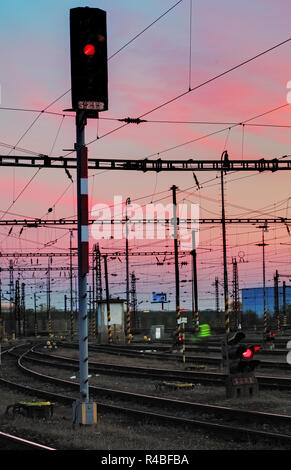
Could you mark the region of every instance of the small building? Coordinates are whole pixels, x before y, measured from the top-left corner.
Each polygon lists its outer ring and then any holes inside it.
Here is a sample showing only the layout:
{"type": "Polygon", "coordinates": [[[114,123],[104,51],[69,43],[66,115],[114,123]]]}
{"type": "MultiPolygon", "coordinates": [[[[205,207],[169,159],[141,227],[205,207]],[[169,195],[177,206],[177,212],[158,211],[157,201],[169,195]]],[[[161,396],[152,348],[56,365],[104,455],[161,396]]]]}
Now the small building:
{"type": "MultiPolygon", "coordinates": [[[[123,344],[125,341],[125,300],[121,299],[110,299],[109,303],[110,305],[110,321],[112,336],[113,343],[119,343],[123,344]]],[[[108,326],[107,303],[104,299],[99,303],[98,314],[98,337],[97,339],[98,343],[108,343],[108,326]]]]}
{"type": "Polygon", "coordinates": [[[1,306],[0,325],[0,339],[4,338],[8,332],[14,329],[15,331],[15,323],[14,316],[10,314],[13,310],[13,305],[8,302],[1,302],[1,306]]]}
{"type": "MultiPolygon", "coordinates": [[[[264,291],[262,287],[256,288],[246,288],[242,289],[242,309],[244,312],[248,310],[254,311],[258,316],[263,316],[264,312],[264,291]]],[[[265,291],[266,295],[266,309],[268,313],[274,313],[274,306],[275,302],[274,291],[274,287],[266,287],[265,291]]],[[[279,285],[278,290],[278,298],[279,310],[283,307],[283,287],[279,285]]],[[[291,286],[286,286],[286,305],[291,305],[291,286]]]]}
{"type": "Polygon", "coordinates": [[[164,325],[152,325],[151,330],[151,338],[154,340],[160,340],[164,339],[164,333],[165,328],[164,325]]]}

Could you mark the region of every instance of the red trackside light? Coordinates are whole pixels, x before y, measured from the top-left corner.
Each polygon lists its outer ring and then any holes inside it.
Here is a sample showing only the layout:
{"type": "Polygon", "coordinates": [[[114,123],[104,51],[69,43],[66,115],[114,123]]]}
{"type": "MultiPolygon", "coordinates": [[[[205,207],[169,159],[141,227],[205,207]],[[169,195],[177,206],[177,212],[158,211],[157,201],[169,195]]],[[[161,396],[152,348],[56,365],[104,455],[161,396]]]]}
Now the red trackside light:
{"type": "Polygon", "coordinates": [[[262,348],[259,346],[251,346],[251,347],[246,349],[242,354],[243,357],[247,359],[252,358],[252,356],[255,354],[253,353],[257,351],[262,348]]]}
{"type": "Polygon", "coordinates": [[[242,353],[242,356],[246,358],[249,358],[253,356],[253,352],[252,350],[248,348],[247,350],[242,353]]]}
{"type": "Polygon", "coordinates": [[[89,56],[93,56],[95,53],[95,46],[91,44],[87,44],[84,48],[83,51],[85,55],[89,56]]]}

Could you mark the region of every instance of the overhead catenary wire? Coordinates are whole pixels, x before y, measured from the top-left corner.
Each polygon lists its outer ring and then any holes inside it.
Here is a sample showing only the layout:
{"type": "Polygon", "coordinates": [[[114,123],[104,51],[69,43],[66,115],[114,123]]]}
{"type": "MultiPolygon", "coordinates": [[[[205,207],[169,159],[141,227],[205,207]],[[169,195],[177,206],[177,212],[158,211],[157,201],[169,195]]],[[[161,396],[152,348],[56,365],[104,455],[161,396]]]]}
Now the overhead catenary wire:
{"type": "MultiPolygon", "coordinates": [[[[259,127],[280,128],[284,128],[288,129],[291,128],[291,125],[287,124],[268,123],[244,123],[237,121],[225,121],[219,120],[215,121],[211,120],[171,120],[167,119],[161,120],[148,119],[146,120],[141,120],[140,122],[152,124],[179,124],[183,125],[187,124],[200,125],[226,125],[228,126],[235,125],[247,127],[259,127]]],[[[0,110],[21,111],[49,114],[60,116],[75,118],[75,115],[71,114],[67,114],[62,112],[55,112],[43,111],[39,109],[30,109],[3,107],[0,106],[0,110]]],[[[38,156],[42,153],[18,147],[2,142],[0,142],[0,146],[21,151],[22,152],[29,153],[38,156]]],[[[100,121],[104,120],[111,121],[126,121],[120,118],[114,117],[105,117],[99,116],[98,119],[100,121]]],[[[130,121],[135,121],[135,119],[130,119],[130,121]]]]}
{"type": "Polygon", "coordinates": [[[239,126],[244,125],[249,122],[260,117],[267,115],[289,106],[289,103],[285,103],[281,105],[254,116],[243,121],[241,121],[232,125],[206,134],[186,141],[182,143],[159,151],[145,156],[142,158],[150,158],[170,151],[175,150],[189,144],[200,141],[218,134],[228,131],[228,136],[231,129],[239,126]]]}
{"type": "MultiPolygon", "coordinates": [[[[69,89],[54,100],[52,102],[39,112],[35,119],[34,119],[30,125],[18,140],[14,146],[11,146],[11,151],[10,149],[9,155],[18,145],[25,136],[31,129],[38,120],[42,114],[48,110],[52,106],[71,91],[71,89],[69,89]]],[[[109,60],[116,56],[122,50],[140,36],[152,26],[158,22],[162,18],[165,16],[179,4],[183,2],[183,0],[180,0],[173,5],[173,6],[168,9],[149,25],[145,28],[133,38],[129,41],[117,51],[108,58],[109,60]]],[[[28,187],[38,173],[40,168],[35,174],[29,181],[27,185],[25,186],[24,191],[28,187]]],[[[15,200],[8,209],[9,210],[14,204],[15,200]]],[[[64,119],[64,114],[62,114],[62,115],[64,119]]],[[[20,197],[21,193],[17,199],[20,197]]]]}
{"type": "MultiPolygon", "coordinates": [[[[218,79],[251,62],[276,49],[281,46],[286,44],[291,41],[291,37],[273,46],[238,64],[228,69],[221,73],[216,75],[205,81],[204,81],[188,90],[183,92],[155,107],[138,116],[138,120],[170,104],[198,89],[209,84],[218,79]]],[[[129,125],[129,123],[126,123],[115,128],[96,138],[86,143],[86,147],[90,145],[98,140],[108,136],[117,131],[129,125]]],[[[289,105],[289,102],[283,106],[276,108],[279,109],[285,106],[289,105]]],[[[266,115],[264,113],[256,117],[259,117],[266,115]]],[[[64,156],[71,155],[72,152],[70,152],[64,156]]],[[[239,123],[235,125],[240,125],[239,123]]],[[[244,121],[246,122],[250,120],[244,121]]]]}
{"type": "MultiPolygon", "coordinates": [[[[175,101],[189,93],[196,90],[229,73],[272,51],[281,46],[289,42],[291,38],[289,38],[279,43],[278,43],[271,47],[242,62],[211,78],[199,84],[187,91],[182,93],[159,105],[143,114],[139,116],[139,119],[175,101]]],[[[41,111],[29,127],[22,136],[21,136],[16,145],[17,146],[18,144],[31,128],[41,115],[43,113],[50,107],[58,101],[70,91],[68,90],[62,94],[41,111]]],[[[87,143],[86,145],[89,145],[97,140],[106,136],[126,126],[126,124],[120,126],[93,140],[87,143]]],[[[165,14],[177,5],[183,0],[179,0],[171,9],[167,10],[165,14]]],[[[256,116],[259,117],[263,116],[266,113],[256,116]]],[[[148,27],[143,30],[144,33],[148,28],[148,27]]],[[[124,47],[130,43],[130,40],[124,47]]],[[[281,106],[276,109],[279,109],[284,106],[281,106]]],[[[243,122],[245,123],[249,121],[249,120],[243,122]]],[[[157,20],[156,21],[151,24],[154,24],[157,20]]],[[[289,104],[288,102],[285,106],[289,104]]],[[[235,125],[240,125],[240,123],[235,125]]],[[[123,48],[119,49],[122,50],[123,48]]]]}
{"type": "Polygon", "coordinates": [[[139,33],[137,34],[131,39],[127,42],[115,52],[108,57],[108,60],[110,60],[123,50],[125,48],[138,38],[145,32],[149,29],[165,16],[177,6],[181,3],[183,2],[183,0],[179,0],[178,2],[173,5],[163,13],[146,27],[139,33]]]}
{"type": "MultiPolygon", "coordinates": [[[[35,178],[38,174],[40,172],[41,168],[38,168],[38,169],[25,185],[22,189],[18,194],[16,198],[15,199],[14,197],[12,202],[6,211],[1,214],[0,219],[1,220],[13,206],[22,195],[30,184],[35,178]]],[[[59,135],[60,130],[64,120],[64,115],[57,130],[57,132],[51,148],[50,154],[51,154],[54,148],[56,142],[59,135]]],[[[10,235],[9,233],[8,236],[10,235]]],[[[3,239],[2,242],[4,241],[3,239]]]]}

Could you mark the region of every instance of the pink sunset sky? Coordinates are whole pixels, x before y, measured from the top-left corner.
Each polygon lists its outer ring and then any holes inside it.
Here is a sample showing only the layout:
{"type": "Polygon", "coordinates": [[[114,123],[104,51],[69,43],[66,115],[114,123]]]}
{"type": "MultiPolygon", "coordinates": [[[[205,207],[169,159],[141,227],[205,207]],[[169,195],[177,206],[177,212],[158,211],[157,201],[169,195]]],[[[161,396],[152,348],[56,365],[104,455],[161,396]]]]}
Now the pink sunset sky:
{"type": "MultiPolygon", "coordinates": [[[[183,0],[161,19],[109,60],[109,110],[100,114],[100,120],[89,120],[86,129],[89,157],[104,158],[220,159],[222,151],[227,149],[230,159],[252,159],[280,157],[289,153],[290,128],[273,126],[291,126],[291,111],[287,101],[287,83],[291,78],[291,41],[215,80],[152,112],[154,108],[221,73],[288,39],[290,35],[291,9],[289,1],[247,0],[243,2],[228,0],[183,0]],[[132,124],[116,130],[121,124],[117,119],[145,115],[146,122],[138,125],[132,124]],[[279,107],[282,108],[232,129],[230,123],[241,123],[279,107]],[[196,124],[192,121],[205,121],[210,124],[196,124]]],[[[30,151],[55,156],[65,156],[75,145],[75,123],[73,113],[63,112],[71,106],[69,92],[46,110],[57,114],[44,113],[34,122],[39,113],[27,110],[43,110],[70,88],[69,9],[79,6],[97,7],[107,11],[108,53],[110,57],[177,2],[168,0],[138,2],[130,0],[39,2],[35,0],[3,0],[0,7],[3,26],[1,30],[1,140],[1,155],[26,155],[30,151]]],[[[119,195],[142,205],[153,202],[171,203],[171,185],[178,185],[177,202],[200,204],[200,217],[221,217],[219,173],[195,173],[202,188],[198,191],[191,172],[177,173],[102,172],[89,170],[90,207],[102,202],[112,206],[114,196],[119,195]]],[[[0,218],[4,220],[30,218],[73,218],[76,213],[75,171],[71,171],[74,181],[73,185],[63,170],[8,168],[1,167],[0,181],[1,193],[0,218]]],[[[229,173],[225,178],[226,216],[231,217],[289,217],[290,172],[264,173],[229,173]]],[[[241,225],[227,226],[229,286],[232,293],[232,257],[243,260],[238,266],[240,288],[262,286],[262,252],[256,245],[261,241],[261,231],[256,225],[241,225]]],[[[223,283],[221,226],[200,225],[198,256],[199,304],[201,308],[215,308],[214,281],[217,275],[223,283]]],[[[20,227],[13,228],[0,226],[0,252],[46,252],[69,251],[69,232],[67,228],[25,228],[20,236],[20,227]]],[[[163,266],[158,266],[156,257],[130,258],[130,271],[136,273],[139,308],[151,308],[151,295],[154,290],[170,294],[169,308],[175,307],[173,256],[168,255],[163,266]]],[[[275,270],[287,274],[291,253],[291,238],[284,224],[269,226],[266,254],[267,285],[272,287],[275,270]]],[[[109,269],[111,275],[111,295],[125,296],[125,261],[110,260],[109,269]]],[[[173,250],[173,240],[132,240],[130,250],[173,250]]],[[[68,292],[67,279],[60,285],[55,274],[55,306],[63,308],[63,295],[68,292]]],[[[191,308],[191,281],[181,284],[181,308],[191,308]]],[[[100,240],[101,249],[125,249],[125,240],[100,240]]],[[[190,255],[180,271],[181,280],[188,281],[192,279],[190,255]]],[[[28,272],[22,275],[33,291],[37,281],[28,272]]],[[[68,259],[54,258],[53,266],[68,265],[68,259]]],[[[30,266],[30,259],[21,259],[17,266],[30,266]]],[[[1,267],[9,266],[9,258],[2,258],[1,267]]],[[[38,280],[45,283],[45,274],[37,273],[38,280]]],[[[2,273],[4,285],[8,285],[8,276],[2,273]]],[[[90,248],[97,242],[91,237],[90,248]]]]}

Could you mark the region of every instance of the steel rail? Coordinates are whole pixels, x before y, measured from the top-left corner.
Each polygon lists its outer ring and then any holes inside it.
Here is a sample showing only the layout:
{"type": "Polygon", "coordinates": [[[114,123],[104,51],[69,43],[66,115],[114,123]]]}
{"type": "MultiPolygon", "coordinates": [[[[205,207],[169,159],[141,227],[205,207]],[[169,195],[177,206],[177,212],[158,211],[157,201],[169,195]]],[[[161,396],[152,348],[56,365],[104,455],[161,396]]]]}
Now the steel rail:
{"type": "Polygon", "coordinates": [[[57,450],[54,448],[50,447],[31,441],[24,439],[18,436],[6,433],[0,431],[0,447],[1,449],[5,449],[9,448],[9,450],[33,450],[44,451],[42,450],[50,451],[57,450]]]}
{"type": "MultiPolygon", "coordinates": [[[[256,375],[260,388],[272,389],[289,390],[291,389],[291,377],[287,377],[271,376],[256,375]]],[[[219,385],[225,384],[226,375],[222,373],[210,372],[203,372],[191,371],[191,380],[194,380],[194,375],[198,379],[200,383],[209,383],[219,385]]],[[[97,346],[92,346],[88,349],[94,352],[94,350],[117,355],[126,355],[129,357],[136,357],[138,356],[132,351],[124,352],[115,350],[110,352],[110,348],[108,347],[102,349],[97,346]]],[[[141,358],[154,358],[153,354],[140,354],[138,357],[141,358]]],[[[66,347],[76,348],[76,345],[68,343],[66,343],[66,347]]],[[[132,366],[132,372],[138,368],[132,366]]],[[[186,362],[190,363],[187,356],[187,360],[186,362]]],[[[205,363],[208,358],[204,358],[205,363]]],[[[172,355],[171,357],[172,361],[174,359],[172,355]]],[[[181,356],[178,358],[182,361],[181,356]]],[[[159,359],[164,355],[160,355],[159,359]]],[[[274,367],[276,367],[276,363],[274,363],[274,367]]],[[[192,362],[195,362],[194,357],[192,362]]],[[[171,359],[168,356],[167,359],[171,359]]]]}
{"type": "MultiPolygon", "coordinates": [[[[237,439],[242,439],[269,440],[291,445],[291,434],[286,434],[261,431],[257,429],[234,425],[229,425],[211,422],[207,420],[192,419],[133,409],[112,405],[103,404],[98,403],[99,409],[109,412],[117,413],[125,413],[126,416],[141,417],[145,419],[158,420],[158,422],[165,424],[188,426],[205,429],[209,432],[213,432],[217,433],[224,438],[231,436],[237,439]]],[[[184,402],[177,400],[173,400],[162,398],[158,398],[146,395],[136,394],[105,389],[105,394],[111,392],[116,395],[121,395],[137,399],[141,398],[142,404],[146,399],[152,406],[153,402],[162,404],[163,408],[167,406],[172,409],[174,404],[180,405],[182,409],[191,407],[194,410],[211,411],[218,416],[228,416],[233,418],[233,414],[237,413],[237,418],[241,419],[244,417],[248,420],[252,420],[256,419],[262,423],[291,424],[291,416],[269,414],[258,412],[248,412],[244,410],[239,410],[211,405],[206,405],[198,403],[184,402]]],[[[38,373],[23,366],[21,362],[27,352],[18,357],[18,366],[24,368],[25,372],[43,379],[52,381],[56,383],[66,384],[71,387],[75,388],[78,384],[38,373]]],[[[74,399],[42,390],[34,390],[34,392],[43,396],[54,396],[54,398],[68,403],[74,399]]],[[[96,391],[100,398],[100,392],[103,388],[90,386],[91,391],[96,391]]],[[[19,387],[19,384],[14,384],[19,387]]]]}
{"type": "MultiPolygon", "coordinates": [[[[161,360],[175,360],[178,362],[183,362],[183,358],[181,354],[177,353],[175,354],[171,353],[167,354],[166,352],[162,353],[159,352],[145,353],[142,351],[130,350],[130,348],[121,348],[116,345],[105,345],[101,346],[91,346],[92,350],[96,350],[110,354],[117,355],[123,355],[129,357],[150,358],[161,360]]],[[[187,363],[208,364],[219,366],[222,361],[222,357],[206,356],[197,356],[185,355],[186,361],[187,363]]],[[[286,362],[280,362],[264,360],[260,362],[260,367],[267,368],[275,368],[285,370],[291,370],[291,366],[286,362]]],[[[284,354],[283,352],[280,354],[284,354]]]]}
{"type": "MultiPolygon", "coordinates": [[[[98,397],[103,392],[112,398],[120,398],[140,403],[143,405],[147,404],[150,406],[158,406],[163,409],[167,408],[172,409],[176,407],[177,409],[191,411],[214,414],[216,418],[226,417],[241,420],[254,420],[259,423],[264,423],[269,422],[278,424],[291,425],[291,416],[270,414],[266,413],[234,409],[225,407],[175,400],[147,395],[108,389],[92,386],[90,388],[91,392],[97,391],[98,397]]],[[[145,411],[138,410],[138,415],[142,414],[145,417],[150,417],[166,421],[178,423],[185,425],[189,424],[229,434],[233,433],[240,436],[252,436],[256,438],[273,439],[277,439],[282,440],[291,444],[291,435],[283,434],[271,433],[250,428],[245,428],[241,426],[233,426],[205,421],[201,420],[184,418],[145,411]]],[[[66,381],[70,385],[77,385],[77,384],[61,379],[52,378],[51,376],[44,376],[51,379],[55,382],[60,382],[63,386],[66,381]]],[[[126,412],[136,414],[136,410],[130,410],[126,407],[126,412]]],[[[31,369],[24,368],[31,374],[35,374],[31,369]]],[[[36,373],[37,377],[40,373],[36,373]]]]}

